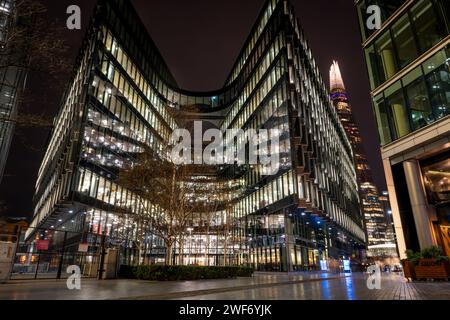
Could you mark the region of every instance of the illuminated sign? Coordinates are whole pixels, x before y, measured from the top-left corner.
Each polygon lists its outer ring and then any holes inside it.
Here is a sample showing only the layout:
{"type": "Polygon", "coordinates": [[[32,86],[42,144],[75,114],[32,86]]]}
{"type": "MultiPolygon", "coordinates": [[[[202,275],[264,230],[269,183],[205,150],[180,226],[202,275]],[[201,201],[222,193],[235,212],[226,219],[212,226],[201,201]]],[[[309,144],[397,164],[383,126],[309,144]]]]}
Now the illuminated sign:
{"type": "Polygon", "coordinates": [[[350,260],[345,260],[343,261],[344,271],[346,273],[350,273],[351,271],[351,267],[350,260]]]}
{"type": "Polygon", "coordinates": [[[36,249],[39,251],[48,251],[49,247],[49,240],[36,240],[35,242],[36,246],[36,249]]]}

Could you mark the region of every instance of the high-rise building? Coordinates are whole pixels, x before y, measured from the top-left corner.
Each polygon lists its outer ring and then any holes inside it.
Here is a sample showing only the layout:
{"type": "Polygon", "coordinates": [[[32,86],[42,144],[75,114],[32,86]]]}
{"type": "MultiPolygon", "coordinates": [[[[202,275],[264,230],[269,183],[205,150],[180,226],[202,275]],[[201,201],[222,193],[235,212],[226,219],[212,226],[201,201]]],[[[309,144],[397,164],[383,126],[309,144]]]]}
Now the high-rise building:
{"type": "Polygon", "coordinates": [[[338,113],[339,117],[351,143],[353,151],[361,204],[361,209],[364,217],[367,236],[367,243],[368,247],[367,256],[371,258],[380,258],[397,256],[395,243],[390,235],[390,230],[392,226],[387,219],[387,212],[382,205],[379,192],[373,181],[371,170],[369,165],[367,159],[359,129],[353,118],[352,106],[349,103],[348,95],[345,86],[338,62],[334,61],[330,69],[330,87],[331,99],[338,113]]]}
{"type": "MultiPolygon", "coordinates": [[[[396,238],[394,227],[394,222],[393,222],[391,206],[390,205],[389,194],[387,191],[383,191],[381,196],[379,198],[383,208],[383,210],[386,214],[387,222],[391,227],[387,229],[386,237],[390,243],[394,243],[395,244],[397,243],[396,238]]],[[[398,255],[398,251],[397,249],[397,253],[398,255]]]]}
{"type": "Polygon", "coordinates": [[[450,254],[450,169],[450,2],[446,0],[389,0],[377,1],[361,0],[356,2],[358,10],[363,40],[363,47],[367,63],[376,119],[382,146],[381,150],[398,245],[401,258],[406,258],[405,251],[409,249],[417,251],[430,246],[440,246],[446,254],[450,254]],[[378,5],[381,13],[381,29],[368,29],[372,25],[366,19],[374,19],[372,10],[368,15],[367,8],[371,5],[378,5]]]}
{"type": "MultiPolygon", "coordinates": [[[[315,61],[289,0],[270,0],[266,2],[223,88],[214,92],[195,93],[180,89],[129,0],[102,0],[98,4],[92,25],[88,32],[70,85],[64,97],[39,173],[36,185],[34,218],[27,235],[28,240],[51,240],[50,250],[58,245],[65,244],[67,252],[77,251],[80,242],[89,244],[89,252],[98,252],[99,245],[106,244],[120,248],[122,264],[137,261],[160,262],[166,249],[164,242],[152,233],[151,224],[146,230],[138,229],[134,217],[143,211],[137,196],[119,184],[117,177],[122,169],[135,161],[145,145],[158,152],[166,148],[172,132],[178,128],[192,128],[193,120],[202,121],[203,127],[221,129],[279,129],[280,170],[274,175],[264,176],[261,165],[238,164],[212,167],[203,179],[214,175],[240,185],[239,191],[231,194],[233,207],[229,211],[218,210],[214,214],[214,228],[204,228],[204,221],[194,216],[186,234],[186,243],[175,248],[175,256],[188,263],[216,265],[226,263],[251,265],[260,270],[308,270],[326,268],[326,260],[357,260],[365,244],[363,221],[359,208],[356,177],[351,147],[315,61]],[[117,214],[126,210],[130,215],[117,214]],[[220,228],[225,223],[231,228],[220,228]]],[[[148,216],[163,208],[154,207],[148,216]]]]}
{"type": "Polygon", "coordinates": [[[25,75],[23,69],[19,67],[13,61],[18,58],[12,44],[8,40],[13,28],[15,21],[14,0],[2,0],[0,3],[0,92],[0,183],[1,183],[5,168],[14,130],[14,119],[17,115],[18,101],[18,97],[24,86],[25,75]]]}

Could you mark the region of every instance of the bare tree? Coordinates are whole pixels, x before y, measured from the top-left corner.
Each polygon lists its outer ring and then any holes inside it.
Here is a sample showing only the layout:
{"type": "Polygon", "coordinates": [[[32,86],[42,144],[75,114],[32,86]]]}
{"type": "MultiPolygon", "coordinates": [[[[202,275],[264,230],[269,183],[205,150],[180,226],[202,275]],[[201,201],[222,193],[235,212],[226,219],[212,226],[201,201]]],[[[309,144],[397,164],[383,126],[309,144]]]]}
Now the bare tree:
{"type": "MultiPolygon", "coordinates": [[[[119,184],[131,191],[139,198],[141,212],[134,215],[134,221],[137,226],[138,241],[141,245],[139,251],[143,251],[144,236],[150,232],[164,241],[166,246],[165,264],[170,265],[174,262],[174,247],[177,243],[180,254],[177,262],[183,265],[184,249],[187,235],[192,236],[192,232],[201,234],[206,236],[205,258],[207,262],[211,245],[211,234],[216,232],[218,240],[222,235],[226,242],[232,225],[231,210],[233,199],[232,192],[240,186],[217,177],[215,169],[211,167],[188,165],[176,165],[166,159],[162,159],[157,153],[147,148],[138,158],[134,165],[121,172],[119,179],[119,184]]],[[[225,254],[227,254],[227,244],[225,244],[225,254]]]]}
{"type": "Polygon", "coordinates": [[[37,71],[55,75],[67,70],[71,66],[65,57],[68,48],[61,34],[63,29],[62,27],[51,22],[45,16],[47,9],[42,3],[37,0],[15,0],[12,10],[0,53],[0,68],[5,67],[14,67],[23,68],[27,70],[37,71]]]}
{"type": "Polygon", "coordinates": [[[205,224],[205,226],[199,230],[206,235],[205,259],[209,265],[209,257],[211,245],[211,235],[216,234],[218,242],[221,235],[224,239],[224,264],[226,263],[227,249],[227,239],[233,223],[232,208],[235,200],[233,193],[239,189],[239,185],[234,182],[219,178],[216,178],[207,183],[203,182],[203,187],[198,191],[197,196],[201,201],[199,206],[200,214],[205,224]]]}
{"type": "Polygon", "coordinates": [[[53,120],[48,117],[42,114],[41,115],[35,114],[30,114],[21,114],[20,116],[12,117],[0,117],[0,121],[13,124],[18,127],[31,128],[51,128],[53,125],[53,120]]]}
{"type": "MultiPolygon", "coordinates": [[[[165,263],[169,265],[173,264],[173,251],[175,243],[184,236],[195,211],[198,206],[195,196],[197,184],[191,182],[192,172],[192,168],[185,165],[178,166],[166,159],[162,159],[159,155],[147,147],[145,150],[138,158],[136,163],[120,174],[119,183],[137,196],[142,211],[135,219],[139,226],[138,228],[142,230],[143,226],[150,226],[154,235],[164,240],[166,247],[166,252],[165,263]]],[[[145,232],[137,232],[141,237],[145,232]]]]}
{"type": "MultiPolygon", "coordinates": [[[[64,76],[71,69],[71,65],[66,58],[68,47],[63,39],[62,34],[63,27],[49,21],[45,16],[47,9],[42,3],[37,0],[17,0],[12,2],[11,12],[7,16],[7,24],[2,33],[3,37],[0,41],[0,70],[7,70],[14,69],[23,74],[28,74],[32,72],[43,74],[56,80],[58,76],[64,76]]],[[[40,127],[48,128],[52,126],[52,122],[49,117],[31,112],[20,111],[16,112],[9,116],[0,117],[0,121],[9,122],[21,127],[42,128],[40,127]]],[[[16,98],[20,107],[22,107],[24,100],[23,88],[17,87],[17,91],[16,98]]]]}

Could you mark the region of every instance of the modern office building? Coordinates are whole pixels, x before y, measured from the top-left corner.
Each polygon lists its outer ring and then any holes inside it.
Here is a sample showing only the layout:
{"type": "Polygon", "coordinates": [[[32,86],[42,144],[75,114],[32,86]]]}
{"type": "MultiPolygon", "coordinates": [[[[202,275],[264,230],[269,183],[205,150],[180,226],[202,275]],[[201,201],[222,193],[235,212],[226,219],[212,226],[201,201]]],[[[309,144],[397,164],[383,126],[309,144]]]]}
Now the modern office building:
{"type": "Polygon", "coordinates": [[[446,254],[450,256],[450,186],[448,182],[450,175],[450,8],[450,2],[445,0],[373,1],[356,1],[359,14],[364,50],[367,63],[376,119],[382,146],[381,150],[400,256],[404,259],[406,249],[417,250],[436,245],[441,246],[446,254]],[[381,30],[368,30],[366,8],[377,3],[381,9],[382,23],[381,30]]]}
{"type": "MultiPolygon", "coordinates": [[[[100,0],[75,68],[75,73],[64,97],[40,170],[36,186],[34,218],[27,235],[29,241],[51,239],[50,250],[64,242],[66,251],[77,252],[80,243],[87,244],[90,252],[97,252],[100,244],[120,248],[122,264],[146,260],[156,264],[164,261],[165,243],[152,233],[151,224],[147,229],[137,228],[136,221],[143,210],[137,197],[118,183],[118,173],[134,162],[145,145],[160,153],[168,146],[171,133],[178,128],[192,129],[194,121],[201,121],[204,128],[231,129],[279,129],[280,146],[271,150],[280,155],[280,170],[274,175],[263,175],[263,166],[243,164],[212,166],[210,172],[202,172],[202,180],[219,178],[240,187],[229,195],[232,209],[213,211],[212,228],[205,228],[204,221],[194,216],[186,234],[186,242],[174,248],[176,261],[205,265],[248,264],[260,270],[288,271],[326,268],[329,260],[357,260],[365,245],[365,235],[359,206],[356,177],[351,146],[333,104],[289,0],[270,0],[266,2],[223,88],[213,92],[196,93],[180,89],[129,0],[100,0]]],[[[147,217],[165,209],[153,207],[151,212],[143,212],[147,217]]]]}
{"type": "Polygon", "coordinates": [[[388,222],[387,213],[382,205],[379,191],[374,182],[371,171],[364,148],[362,138],[358,126],[354,120],[353,113],[338,62],[334,61],[330,69],[330,87],[331,99],[336,109],[341,122],[352,146],[359,190],[361,204],[361,208],[364,218],[367,237],[367,257],[377,259],[383,259],[386,257],[397,257],[396,245],[391,233],[392,225],[388,222]]]}
{"type": "Polygon", "coordinates": [[[14,130],[14,119],[17,115],[18,101],[18,97],[24,86],[25,74],[22,68],[18,67],[14,60],[18,58],[17,54],[8,39],[8,34],[11,34],[11,29],[15,22],[14,0],[2,0],[0,3],[0,49],[1,53],[0,58],[0,183],[1,183],[5,168],[14,130]]]}

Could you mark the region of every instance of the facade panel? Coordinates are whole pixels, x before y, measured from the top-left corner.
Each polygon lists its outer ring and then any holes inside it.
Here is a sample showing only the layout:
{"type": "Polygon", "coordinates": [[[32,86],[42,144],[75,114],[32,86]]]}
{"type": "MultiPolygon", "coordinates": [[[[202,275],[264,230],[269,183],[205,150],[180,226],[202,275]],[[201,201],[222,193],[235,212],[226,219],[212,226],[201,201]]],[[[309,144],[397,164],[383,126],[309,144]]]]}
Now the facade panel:
{"type": "Polygon", "coordinates": [[[12,29],[16,21],[15,14],[14,0],[4,0],[0,2],[0,49],[1,53],[0,64],[0,183],[1,183],[7,161],[8,156],[11,143],[13,137],[14,125],[18,110],[18,98],[20,93],[24,86],[25,76],[23,69],[19,67],[13,62],[17,54],[11,44],[8,40],[11,36],[12,29]]]}

